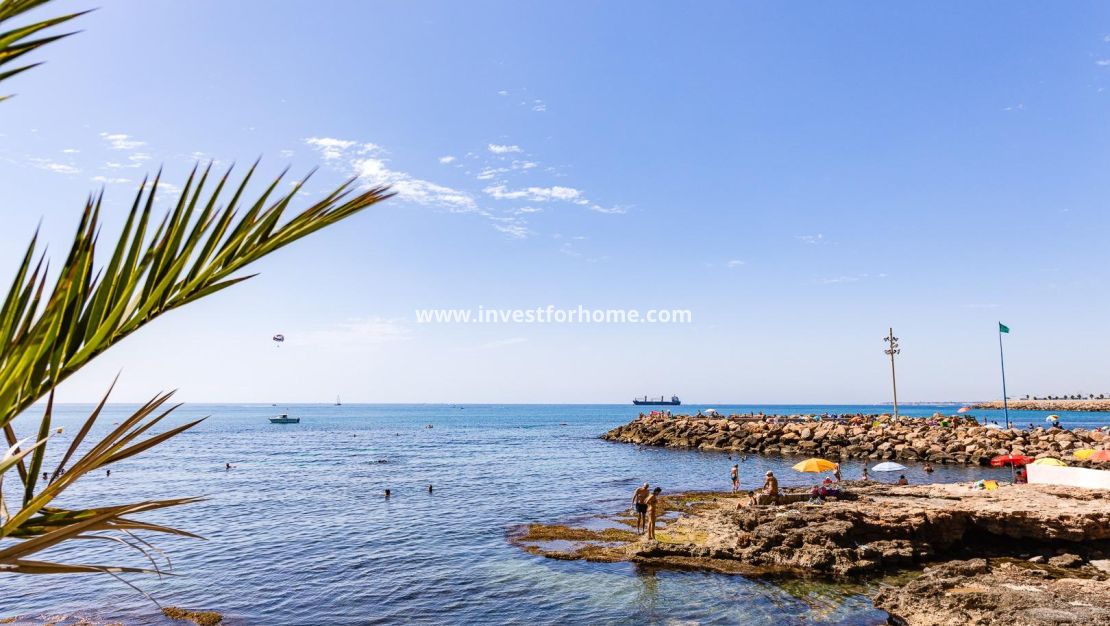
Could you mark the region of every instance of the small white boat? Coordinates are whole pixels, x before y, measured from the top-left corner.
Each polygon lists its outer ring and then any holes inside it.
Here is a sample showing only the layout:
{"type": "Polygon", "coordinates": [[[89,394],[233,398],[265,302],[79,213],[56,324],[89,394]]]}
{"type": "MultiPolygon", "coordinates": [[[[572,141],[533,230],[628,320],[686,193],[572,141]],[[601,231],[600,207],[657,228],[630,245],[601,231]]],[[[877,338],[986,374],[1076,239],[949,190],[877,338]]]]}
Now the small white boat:
{"type": "Polygon", "coordinates": [[[300,422],[300,417],[289,417],[288,413],[283,413],[278,416],[269,418],[269,421],[274,424],[295,424],[300,422]]]}

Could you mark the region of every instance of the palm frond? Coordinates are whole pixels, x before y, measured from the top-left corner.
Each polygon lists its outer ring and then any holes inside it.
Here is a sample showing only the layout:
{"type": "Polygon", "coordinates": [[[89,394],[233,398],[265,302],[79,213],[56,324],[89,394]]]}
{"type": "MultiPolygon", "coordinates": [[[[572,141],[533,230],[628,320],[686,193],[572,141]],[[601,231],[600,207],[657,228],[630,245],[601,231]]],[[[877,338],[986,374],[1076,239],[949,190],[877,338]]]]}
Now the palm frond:
{"type": "Polygon", "coordinates": [[[163,313],[219,291],[250,277],[235,274],[251,263],[307,235],[346,218],[392,195],[384,186],[358,191],[350,179],[325,197],[283,222],[285,214],[304,181],[271,199],[284,176],[277,176],[251,205],[242,204],[243,195],[256,170],[253,165],[236,185],[230,203],[218,205],[231,175],[230,169],[208,190],[211,165],[199,173],[195,167],[177,201],[151,233],[150,227],[160,176],[141,185],[106,266],[95,270],[102,194],[88,198],[72,246],[53,286],[48,291],[43,260],[35,261],[35,237],[27,249],[0,313],[0,426],[5,426],[20,412],[105,350],[163,313]]]}
{"type": "MultiPolygon", "coordinates": [[[[22,15],[48,2],[50,0],[0,0],[0,28],[7,29],[0,32],[0,82],[13,77],[40,64],[34,63],[11,66],[9,64],[46,45],[74,34],[73,32],[35,37],[43,31],[83,15],[89,11],[66,14],[9,29],[5,22],[22,15]]],[[[0,96],[1,101],[11,96],[0,96]]]]}

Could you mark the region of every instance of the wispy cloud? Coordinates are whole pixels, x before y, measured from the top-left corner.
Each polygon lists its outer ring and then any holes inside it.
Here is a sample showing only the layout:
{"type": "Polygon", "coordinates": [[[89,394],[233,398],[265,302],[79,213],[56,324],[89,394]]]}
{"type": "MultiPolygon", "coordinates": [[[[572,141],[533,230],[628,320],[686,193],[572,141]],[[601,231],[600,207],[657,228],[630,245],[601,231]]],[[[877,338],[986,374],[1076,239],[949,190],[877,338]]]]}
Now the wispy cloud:
{"type": "Polygon", "coordinates": [[[818,233],[814,235],[799,235],[795,237],[804,243],[813,245],[823,243],[825,240],[823,234],[818,233]]]}
{"type": "Polygon", "coordinates": [[[515,239],[523,239],[528,237],[531,231],[527,227],[520,224],[494,224],[493,227],[497,230],[515,239]]]}
{"type": "Polygon", "coordinates": [[[68,175],[72,175],[80,173],[80,169],[70,164],[58,162],[47,158],[29,158],[28,161],[33,165],[38,168],[56,173],[68,175]]]}
{"type": "Polygon", "coordinates": [[[98,182],[106,184],[119,184],[130,183],[132,179],[117,177],[109,177],[98,175],[90,178],[91,181],[98,182]]]}
{"type": "Polygon", "coordinates": [[[858,273],[860,274],[848,275],[844,275],[820,279],[817,281],[821,284],[832,284],[853,283],[872,278],[883,278],[888,277],[886,273],[871,274],[869,273],[858,273]]]}
{"type": "Polygon", "coordinates": [[[322,157],[326,160],[332,160],[341,158],[346,150],[356,145],[356,142],[349,140],[345,140],[328,137],[312,137],[305,139],[305,143],[320,151],[322,157]]]}
{"type": "Polygon", "coordinates": [[[510,190],[504,185],[497,185],[484,188],[483,192],[498,200],[513,200],[524,199],[537,202],[545,202],[554,200],[578,203],[583,200],[581,191],[574,188],[562,186],[540,187],[530,187],[522,189],[510,190]]]}
{"type": "Polygon", "coordinates": [[[442,164],[451,164],[457,160],[455,156],[451,155],[447,155],[438,158],[438,162],[442,164]]]}
{"type": "Polygon", "coordinates": [[[741,260],[734,259],[726,262],[726,266],[731,269],[739,267],[745,265],[745,261],[741,260]]]}
{"type": "Polygon", "coordinates": [[[492,350],[528,342],[528,338],[524,337],[508,337],[510,338],[501,339],[488,342],[475,347],[474,350],[492,350]]]}
{"type": "Polygon", "coordinates": [[[522,149],[517,145],[506,145],[489,143],[488,148],[489,152],[496,154],[521,153],[522,149]]]}
{"type": "Polygon", "coordinates": [[[536,112],[545,112],[547,109],[546,104],[541,100],[533,100],[532,110],[536,112]]]}
{"type": "Polygon", "coordinates": [[[1105,67],[1106,66],[1110,66],[1110,59],[1099,59],[1095,61],[1096,65],[1105,67]]]}
{"type": "Polygon", "coordinates": [[[286,333],[287,344],[291,347],[299,345],[337,349],[351,350],[404,341],[410,339],[410,330],[403,320],[375,317],[356,318],[336,323],[328,327],[307,332],[302,335],[286,333]]]}
{"type": "Polygon", "coordinates": [[[132,150],[146,145],[145,142],[137,140],[127,134],[102,132],[100,135],[104,140],[108,142],[110,147],[115,150],[132,150]]]}

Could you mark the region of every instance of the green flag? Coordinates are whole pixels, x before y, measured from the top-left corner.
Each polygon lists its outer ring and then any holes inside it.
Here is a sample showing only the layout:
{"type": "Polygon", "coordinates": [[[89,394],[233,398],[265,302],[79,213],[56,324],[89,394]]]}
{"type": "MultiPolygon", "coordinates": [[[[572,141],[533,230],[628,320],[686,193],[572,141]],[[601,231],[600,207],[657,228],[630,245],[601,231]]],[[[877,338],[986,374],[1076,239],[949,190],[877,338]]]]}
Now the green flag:
{"type": "Polygon", "coordinates": [[[999,332],[1002,333],[1007,333],[1007,335],[1010,331],[1009,327],[999,322],[999,332]]]}

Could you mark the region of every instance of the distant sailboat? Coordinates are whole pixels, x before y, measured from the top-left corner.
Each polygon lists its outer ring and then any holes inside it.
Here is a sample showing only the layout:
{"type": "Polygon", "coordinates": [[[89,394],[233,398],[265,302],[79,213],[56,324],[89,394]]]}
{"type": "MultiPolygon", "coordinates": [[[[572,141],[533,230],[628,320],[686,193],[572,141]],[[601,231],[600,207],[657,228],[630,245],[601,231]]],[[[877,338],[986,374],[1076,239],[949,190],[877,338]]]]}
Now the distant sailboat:
{"type": "Polygon", "coordinates": [[[336,406],[341,406],[342,404],[340,400],[340,396],[337,394],[336,400],[335,403],[336,406]]]}

